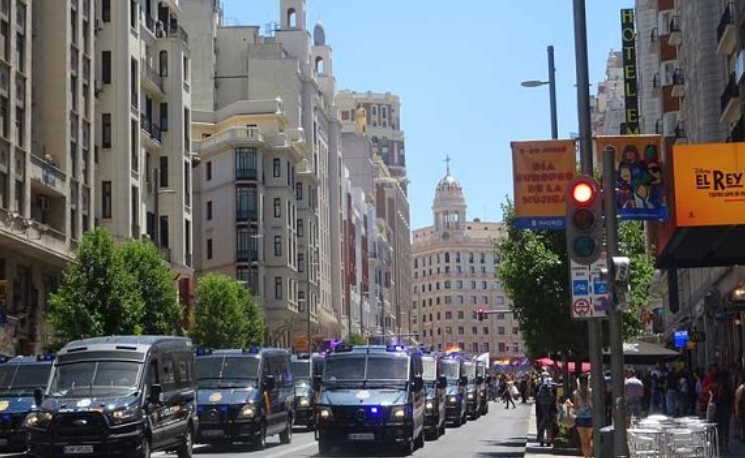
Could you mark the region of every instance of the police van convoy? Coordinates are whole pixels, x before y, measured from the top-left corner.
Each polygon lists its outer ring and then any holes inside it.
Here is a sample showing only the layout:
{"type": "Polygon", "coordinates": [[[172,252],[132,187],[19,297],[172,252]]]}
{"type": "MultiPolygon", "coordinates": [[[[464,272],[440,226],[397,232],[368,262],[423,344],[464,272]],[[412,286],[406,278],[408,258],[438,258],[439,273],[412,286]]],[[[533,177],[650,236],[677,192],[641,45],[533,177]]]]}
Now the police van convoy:
{"type": "Polygon", "coordinates": [[[35,390],[34,395],[37,408],[26,417],[24,423],[29,432],[29,447],[32,455],[41,458],[57,456],[129,456],[148,457],[154,451],[174,451],[179,458],[191,457],[194,432],[198,425],[193,378],[193,351],[191,341],[186,338],[157,336],[118,336],[94,338],[70,342],[61,349],[54,361],[49,382],[44,390],[35,390]]]}
{"type": "Polygon", "coordinates": [[[314,381],[320,392],[317,408],[316,434],[320,454],[327,454],[334,445],[381,444],[395,445],[408,455],[424,444],[424,426],[425,394],[422,376],[423,371],[421,354],[415,350],[408,350],[400,346],[356,346],[352,348],[338,349],[326,357],[324,375],[314,381]]]}
{"type": "Polygon", "coordinates": [[[314,376],[318,376],[323,374],[324,359],[322,354],[302,354],[300,355],[293,355],[291,361],[291,368],[294,384],[294,419],[295,425],[304,426],[311,429],[315,427],[315,410],[317,393],[313,386],[312,380],[314,376]]]}
{"type": "Polygon", "coordinates": [[[10,453],[26,451],[27,446],[27,432],[23,427],[24,420],[35,406],[34,399],[34,390],[46,388],[50,373],[54,356],[50,355],[31,357],[20,356],[11,358],[0,358],[0,452],[10,453]]]}
{"type": "Polygon", "coordinates": [[[195,362],[196,372],[199,425],[197,441],[201,443],[226,444],[233,442],[252,442],[257,449],[264,449],[268,436],[279,435],[281,443],[290,443],[292,438],[294,388],[290,366],[290,353],[284,349],[252,347],[248,349],[214,350],[198,351],[195,362]]]}

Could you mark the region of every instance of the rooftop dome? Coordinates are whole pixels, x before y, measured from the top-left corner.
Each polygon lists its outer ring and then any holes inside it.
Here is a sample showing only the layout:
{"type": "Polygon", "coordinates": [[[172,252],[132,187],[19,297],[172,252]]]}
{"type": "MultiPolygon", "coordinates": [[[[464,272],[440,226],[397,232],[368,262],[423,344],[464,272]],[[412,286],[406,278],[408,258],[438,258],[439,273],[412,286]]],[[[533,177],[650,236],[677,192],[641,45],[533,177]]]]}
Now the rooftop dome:
{"type": "Polygon", "coordinates": [[[436,187],[434,206],[435,209],[448,209],[465,208],[466,204],[465,198],[461,184],[451,175],[449,165],[451,160],[448,156],[446,160],[447,165],[445,177],[441,178],[436,187]]]}

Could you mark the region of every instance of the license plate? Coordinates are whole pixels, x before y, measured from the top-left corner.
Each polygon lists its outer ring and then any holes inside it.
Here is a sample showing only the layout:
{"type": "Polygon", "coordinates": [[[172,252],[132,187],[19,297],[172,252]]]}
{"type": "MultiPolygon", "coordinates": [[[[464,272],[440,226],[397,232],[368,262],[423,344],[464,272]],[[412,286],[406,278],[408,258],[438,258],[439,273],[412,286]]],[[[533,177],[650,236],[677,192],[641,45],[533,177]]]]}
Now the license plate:
{"type": "Polygon", "coordinates": [[[349,434],[349,440],[368,441],[376,440],[375,439],[375,434],[373,433],[353,433],[349,434]]]}
{"type": "Polygon", "coordinates": [[[92,454],[94,450],[92,445],[75,445],[71,446],[64,446],[64,454],[92,454]]]}
{"type": "Polygon", "coordinates": [[[223,437],[224,435],[224,431],[220,430],[206,430],[201,432],[202,437],[209,438],[223,437]]]}
{"type": "Polygon", "coordinates": [[[6,447],[8,444],[8,439],[3,438],[1,439],[0,440],[0,447],[6,447]]]}

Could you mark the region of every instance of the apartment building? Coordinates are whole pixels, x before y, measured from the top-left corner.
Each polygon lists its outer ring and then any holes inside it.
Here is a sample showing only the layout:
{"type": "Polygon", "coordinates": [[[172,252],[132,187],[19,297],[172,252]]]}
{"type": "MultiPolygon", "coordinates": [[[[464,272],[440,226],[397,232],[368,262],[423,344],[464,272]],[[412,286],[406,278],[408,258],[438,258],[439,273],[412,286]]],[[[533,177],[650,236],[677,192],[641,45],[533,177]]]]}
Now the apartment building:
{"type": "Polygon", "coordinates": [[[434,346],[441,350],[457,347],[464,351],[475,352],[488,352],[499,357],[518,357],[524,355],[525,348],[522,341],[518,322],[510,311],[511,303],[496,277],[496,270],[499,261],[494,251],[494,244],[508,235],[506,229],[501,223],[484,222],[477,219],[470,221],[466,218],[467,206],[462,186],[448,171],[436,186],[433,208],[434,225],[413,231],[413,261],[410,267],[413,273],[410,327],[423,344],[434,346]],[[477,321],[478,309],[501,311],[488,315],[487,321],[477,321]]]}
{"type": "Polygon", "coordinates": [[[607,59],[605,78],[597,84],[597,93],[590,98],[591,106],[591,122],[593,135],[618,135],[621,131],[621,124],[625,121],[624,100],[624,88],[622,51],[610,51],[607,59]]]}
{"type": "MultiPolygon", "coordinates": [[[[186,13],[186,26],[199,49],[195,50],[195,79],[213,82],[197,88],[195,96],[202,111],[200,119],[210,118],[208,112],[216,112],[215,123],[224,122],[221,113],[241,103],[247,106],[267,100],[278,100],[281,105],[282,130],[296,154],[274,155],[273,149],[256,152],[271,163],[270,175],[265,175],[258,184],[262,187],[264,215],[263,232],[253,236],[264,238],[265,253],[278,253],[256,261],[264,268],[264,288],[258,287],[258,295],[262,296],[272,343],[288,347],[307,334],[308,321],[320,337],[340,336],[337,304],[341,298],[332,291],[342,281],[332,273],[332,262],[340,263],[340,250],[333,249],[331,241],[339,243],[340,224],[333,225],[331,221],[340,221],[338,209],[332,219],[329,203],[339,196],[338,167],[338,125],[333,104],[335,87],[330,48],[326,45],[323,27],[315,27],[312,47],[311,36],[306,29],[306,6],[304,0],[280,0],[281,17],[277,29],[264,36],[258,26],[224,26],[218,6],[213,0],[185,0],[182,5],[186,13]]],[[[204,156],[197,169],[198,189],[205,189],[204,175],[208,162],[204,156]]],[[[233,255],[213,260],[218,264],[229,264],[235,260],[233,255]]],[[[200,244],[207,240],[206,227],[200,223],[200,244]]],[[[244,117],[239,121],[252,128],[253,117],[244,117]]],[[[259,134],[264,135],[261,124],[256,124],[259,134]]]]}

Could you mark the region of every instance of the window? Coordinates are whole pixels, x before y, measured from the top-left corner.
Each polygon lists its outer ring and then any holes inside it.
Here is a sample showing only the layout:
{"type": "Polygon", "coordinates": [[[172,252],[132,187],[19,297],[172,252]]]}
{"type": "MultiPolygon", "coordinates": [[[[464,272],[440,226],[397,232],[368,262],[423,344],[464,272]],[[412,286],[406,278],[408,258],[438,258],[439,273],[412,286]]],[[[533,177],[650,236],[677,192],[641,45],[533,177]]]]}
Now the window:
{"type": "Polygon", "coordinates": [[[282,176],[281,175],[281,160],[278,158],[274,158],[273,161],[273,177],[277,178],[282,176]]]}
{"type": "Polygon", "coordinates": [[[488,335],[489,333],[489,327],[484,326],[483,329],[483,333],[484,335],[488,335]]]}
{"type": "Polygon", "coordinates": [[[206,219],[209,220],[207,221],[212,220],[213,208],[213,203],[212,201],[208,201],[206,205],[206,219]]]}
{"type": "Polygon", "coordinates": [[[111,181],[103,181],[102,184],[103,195],[102,202],[102,218],[108,219],[112,217],[112,185],[111,181]]]}
{"type": "Polygon", "coordinates": [[[487,261],[486,260],[485,253],[480,253],[480,263],[483,264],[487,261]]]}
{"type": "Polygon", "coordinates": [[[236,171],[236,179],[257,179],[257,152],[255,148],[240,147],[235,149],[236,171]]]}
{"type": "MultiPolygon", "coordinates": [[[[436,299],[436,305],[440,305],[440,296],[437,296],[436,299]]],[[[438,314],[439,316],[439,313],[438,314]]]]}
{"type": "Polygon", "coordinates": [[[487,305],[489,304],[489,300],[488,296],[483,296],[482,299],[483,304],[487,305]]]}
{"type": "Polygon", "coordinates": [[[474,289],[474,291],[477,287],[477,282],[475,281],[471,281],[471,289],[474,289]]]}
{"type": "Polygon", "coordinates": [[[519,332],[519,328],[517,327],[513,327],[512,331],[513,335],[517,335],[519,332]]]}
{"type": "Polygon", "coordinates": [[[450,261],[450,253],[446,251],[444,255],[445,263],[449,263],[450,261]]]}
{"type": "Polygon", "coordinates": [[[505,328],[501,326],[499,327],[498,328],[498,335],[505,335],[505,328]]]}
{"type": "Polygon", "coordinates": [[[138,140],[140,135],[137,121],[131,120],[130,127],[131,145],[131,169],[134,171],[139,171],[139,151],[138,140]]]}
{"type": "Polygon", "coordinates": [[[206,164],[206,180],[209,181],[212,179],[212,163],[211,161],[207,161],[206,164]]]}
{"type": "Polygon", "coordinates": [[[296,183],[296,200],[298,201],[302,201],[303,199],[303,187],[302,183],[296,183]]]}
{"type": "Polygon", "coordinates": [[[168,77],[168,52],[165,50],[161,50],[159,53],[159,75],[162,77],[168,77]]]}
{"type": "Polygon", "coordinates": [[[477,296],[471,296],[471,303],[472,305],[476,305],[478,303],[477,298],[477,296]]]}
{"type": "Polygon", "coordinates": [[[138,103],[139,93],[138,68],[138,62],[136,59],[132,59],[130,65],[130,88],[131,106],[136,108],[140,105],[138,103]]]}
{"type": "Polygon", "coordinates": [[[168,103],[161,103],[159,112],[160,114],[160,128],[162,132],[168,130],[168,103]]]}
{"type": "Polygon", "coordinates": [[[102,60],[102,84],[111,84],[112,59],[112,55],[111,51],[103,51],[101,56],[102,60]]]}
{"type": "Polygon", "coordinates": [[[190,110],[185,108],[184,111],[184,135],[185,145],[186,151],[191,151],[191,135],[190,137],[191,129],[190,114],[190,110]]]}
{"type": "Polygon", "coordinates": [[[519,353],[520,351],[520,344],[518,342],[514,342],[513,345],[513,352],[515,353],[519,353]]]}
{"type": "Polygon", "coordinates": [[[505,318],[505,314],[500,312],[501,313],[497,313],[497,320],[504,320],[505,318]]]}
{"type": "Polygon", "coordinates": [[[160,156],[160,170],[159,175],[160,183],[160,187],[168,187],[168,156],[160,156]]]}
{"type": "Polygon", "coordinates": [[[458,335],[464,335],[464,327],[458,327],[458,335]]]}
{"type": "Polygon", "coordinates": [[[506,347],[505,343],[501,342],[499,342],[498,345],[498,351],[502,353],[506,352],[506,347]]]}
{"type": "Polygon", "coordinates": [[[189,59],[187,55],[183,55],[183,78],[185,82],[188,82],[190,78],[190,64],[189,59]]]}
{"type": "Polygon", "coordinates": [[[497,296],[495,299],[495,303],[498,305],[504,305],[505,303],[505,298],[502,296],[497,296]]]}
{"type": "Polygon", "coordinates": [[[210,237],[210,239],[207,239],[206,253],[207,259],[212,259],[213,255],[213,241],[210,237]]]}
{"type": "Polygon", "coordinates": [[[169,246],[169,221],[168,216],[160,216],[160,243],[161,247],[168,248],[169,246]]]}
{"type": "Polygon", "coordinates": [[[282,299],[282,295],[283,283],[282,277],[278,276],[276,277],[275,278],[275,298],[276,300],[280,300],[282,299]]]}
{"type": "Polygon", "coordinates": [[[475,253],[471,252],[469,254],[469,263],[473,263],[474,261],[474,254],[475,253]]]}
{"type": "Polygon", "coordinates": [[[464,303],[464,296],[458,296],[458,304],[463,305],[464,303]]]}
{"type": "Polygon", "coordinates": [[[452,319],[452,313],[453,312],[447,311],[445,313],[445,319],[448,320],[452,319]]]}
{"type": "Polygon", "coordinates": [[[281,216],[281,198],[274,198],[273,204],[274,212],[274,217],[276,218],[280,218],[281,216]]]}
{"type": "Polygon", "coordinates": [[[17,63],[18,67],[21,71],[25,73],[25,39],[23,34],[17,32],[16,37],[16,45],[17,63]]]}
{"type": "Polygon", "coordinates": [[[101,3],[102,13],[101,11],[102,21],[105,22],[110,22],[111,20],[111,0],[102,0],[101,3]]]}
{"type": "Polygon", "coordinates": [[[298,272],[302,273],[305,269],[305,257],[303,253],[299,253],[297,262],[298,264],[298,272]]]}
{"type": "Polygon", "coordinates": [[[464,319],[464,313],[461,309],[461,311],[458,311],[457,315],[458,319],[464,319]]]}
{"type": "Polygon", "coordinates": [[[138,5],[137,0],[130,0],[130,24],[132,28],[136,28],[137,27],[138,5]]]}
{"type": "Polygon", "coordinates": [[[301,219],[297,219],[297,236],[299,237],[303,237],[304,235],[303,220],[301,219]]]}
{"type": "Polygon", "coordinates": [[[488,281],[482,281],[482,289],[486,290],[487,288],[488,290],[487,282],[488,281]]]}
{"type": "Polygon", "coordinates": [[[281,235],[275,235],[274,238],[274,256],[281,256],[282,254],[282,240],[281,235]]]}

